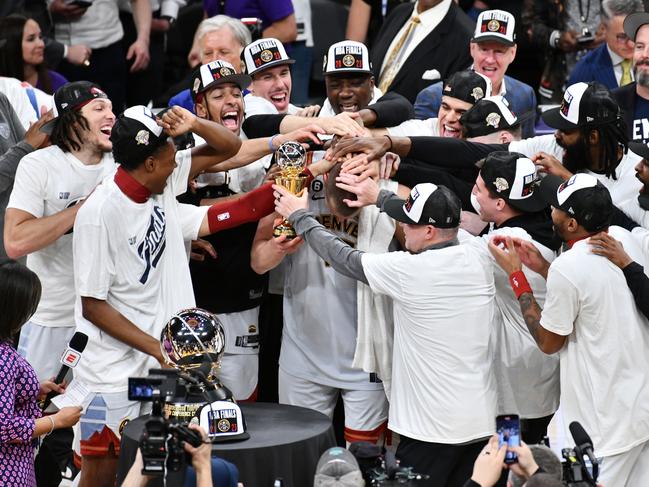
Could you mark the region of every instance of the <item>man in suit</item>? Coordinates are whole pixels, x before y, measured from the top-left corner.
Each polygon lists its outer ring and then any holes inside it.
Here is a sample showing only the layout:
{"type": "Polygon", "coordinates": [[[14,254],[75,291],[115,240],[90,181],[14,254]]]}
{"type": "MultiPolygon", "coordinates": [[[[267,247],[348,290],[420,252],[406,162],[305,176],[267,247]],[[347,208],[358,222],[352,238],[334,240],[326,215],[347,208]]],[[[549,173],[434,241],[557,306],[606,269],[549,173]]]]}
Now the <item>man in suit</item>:
{"type": "Polygon", "coordinates": [[[470,42],[473,23],[452,0],[419,0],[414,4],[403,4],[396,8],[387,18],[374,43],[372,57],[373,73],[382,92],[393,91],[405,96],[412,104],[420,90],[431,83],[469,66],[471,60],[464,47],[470,42]]]}
{"type": "Polygon", "coordinates": [[[623,23],[625,18],[629,15],[636,12],[643,12],[644,8],[641,0],[603,0],[602,5],[601,17],[605,38],[605,42],[597,48],[591,51],[578,61],[573,70],[569,79],[568,86],[580,82],[597,81],[612,90],[632,82],[631,64],[634,50],[634,41],[624,32],[623,23]]]}
{"type": "Polygon", "coordinates": [[[639,12],[627,16],[623,23],[625,33],[635,44],[633,55],[633,66],[634,82],[613,90],[612,95],[620,106],[627,129],[627,134],[630,139],[645,143],[649,142],[649,13],[639,12]]]}
{"type": "MultiPolygon", "coordinates": [[[[535,113],[537,103],[533,88],[524,83],[505,75],[508,68],[515,58],[517,49],[515,34],[515,18],[511,13],[501,10],[486,10],[479,15],[469,49],[472,60],[474,70],[490,79],[492,86],[492,94],[503,96],[509,104],[509,108],[522,120],[523,137],[534,137],[535,113]]],[[[419,119],[427,119],[436,115],[442,102],[442,82],[438,82],[424,89],[418,94],[415,104],[415,116],[419,119]]]]}

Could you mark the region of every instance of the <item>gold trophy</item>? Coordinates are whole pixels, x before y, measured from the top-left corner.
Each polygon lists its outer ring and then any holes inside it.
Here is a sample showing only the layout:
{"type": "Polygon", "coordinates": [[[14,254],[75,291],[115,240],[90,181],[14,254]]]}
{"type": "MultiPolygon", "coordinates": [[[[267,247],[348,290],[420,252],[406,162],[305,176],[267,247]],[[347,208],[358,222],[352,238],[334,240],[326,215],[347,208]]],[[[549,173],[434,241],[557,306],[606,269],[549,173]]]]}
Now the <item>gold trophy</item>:
{"type": "MultiPolygon", "coordinates": [[[[290,141],[281,145],[276,151],[275,156],[276,161],[280,169],[280,175],[274,179],[276,184],[284,187],[294,194],[299,194],[303,189],[307,181],[307,177],[301,175],[306,166],[306,152],[301,143],[290,141]]],[[[297,237],[297,234],[292,226],[285,217],[273,230],[273,236],[278,237],[283,235],[289,240],[297,237]]]]}

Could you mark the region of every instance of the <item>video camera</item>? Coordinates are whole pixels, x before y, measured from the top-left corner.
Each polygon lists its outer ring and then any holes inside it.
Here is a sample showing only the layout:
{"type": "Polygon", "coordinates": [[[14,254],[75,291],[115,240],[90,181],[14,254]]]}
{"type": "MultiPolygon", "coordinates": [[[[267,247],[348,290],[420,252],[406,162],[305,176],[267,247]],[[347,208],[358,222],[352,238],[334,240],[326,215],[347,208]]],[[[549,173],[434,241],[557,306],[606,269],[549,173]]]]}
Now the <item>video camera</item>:
{"type": "Polygon", "coordinates": [[[174,398],[187,396],[189,387],[186,380],[181,379],[179,371],[173,370],[151,369],[148,377],[129,378],[129,387],[128,394],[129,400],[152,402],[152,412],[145,425],[139,444],[143,459],[143,465],[142,474],[152,476],[163,476],[166,471],[179,471],[188,461],[187,455],[183,447],[184,440],[196,448],[203,443],[200,433],[184,425],[165,418],[163,413],[166,402],[174,398]]]}
{"type": "Polygon", "coordinates": [[[596,487],[599,470],[599,462],[594,454],[592,441],[580,423],[574,421],[569,426],[570,431],[576,446],[573,448],[563,448],[562,453],[563,483],[569,487],[596,487]],[[591,469],[589,469],[583,457],[587,457],[590,461],[591,469]]]}
{"type": "Polygon", "coordinates": [[[377,445],[367,442],[357,442],[350,445],[349,450],[354,456],[358,462],[364,479],[367,486],[381,487],[402,486],[410,486],[414,487],[419,484],[418,480],[426,480],[430,476],[413,472],[412,467],[401,466],[393,453],[377,445]]]}

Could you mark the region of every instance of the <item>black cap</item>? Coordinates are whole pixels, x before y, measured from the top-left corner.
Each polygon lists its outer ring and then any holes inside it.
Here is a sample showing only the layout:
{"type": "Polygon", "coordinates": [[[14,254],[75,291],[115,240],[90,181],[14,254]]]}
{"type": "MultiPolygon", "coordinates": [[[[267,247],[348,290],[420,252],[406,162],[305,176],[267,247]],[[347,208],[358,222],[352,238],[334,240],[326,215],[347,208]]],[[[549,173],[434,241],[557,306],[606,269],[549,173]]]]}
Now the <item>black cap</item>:
{"type": "Polygon", "coordinates": [[[99,98],[109,99],[106,93],[97,85],[88,81],[77,81],[66,83],[57,90],[54,95],[54,101],[57,113],[57,117],[44,124],[41,131],[50,135],[59,117],[66,113],[79,110],[88,103],[93,100],[99,98]]]}
{"type": "Polygon", "coordinates": [[[444,186],[438,186],[432,183],[421,183],[412,188],[407,200],[395,199],[388,201],[385,205],[385,212],[397,221],[409,224],[426,225],[431,225],[437,228],[455,228],[460,224],[461,204],[459,199],[451,190],[444,186]]]}
{"type": "Polygon", "coordinates": [[[501,96],[488,97],[483,98],[477,102],[461,116],[460,122],[464,129],[466,138],[470,138],[487,135],[501,130],[514,128],[518,126],[519,122],[516,116],[509,110],[506,100],[501,96]]]}
{"type": "Polygon", "coordinates": [[[113,153],[116,162],[132,168],[140,164],[160,147],[166,144],[168,137],[157,123],[156,118],[148,107],[138,105],[126,109],[117,119],[112,129],[110,139],[113,145],[113,153]]]}
{"type": "Polygon", "coordinates": [[[594,126],[614,122],[621,117],[620,108],[608,89],[602,84],[595,82],[586,83],[580,82],[569,86],[566,90],[560,107],[547,110],[542,113],[542,118],[548,126],[561,130],[570,130],[589,125],[594,126]]]}
{"type": "Polygon", "coordinates": [[[251,77],[247,74],[237,73],[234,67],[226,61],[221,60],[217,60],[200,66],[192,75],[192,86],[191,93],[193,101],[196,102],[200,95],[206,91],[215,87],[221,84],[231,83],[237,85],[242,91],[246,89],[252,81],[251,77]]]}
{"type": "Polygon", "coordinates": [[[649,24],[649,13],[643,12],[636,12],[626,16],[623,23],[623,28],[625,33],[631,40],[635,42],[636,35],[638,30],[644,25],[649,24]]]}
{"type": "Polygon", "coordinates": [[[614,207],[608,189],[592,175],[582,173],[578,173],[566,181],[557,176],[549,175],[543,178],[540,187],[540,191],[547,203],[565,212],[572,217],[589,232],[596,232],[606,229],[611,223],[614,207]]]}
{"type": "Polygon", "coordinates": [[[472,70],[465,70],[456,72],[448,78],[444,84],[442,92],[442,96],[449,96],[466,102],[474,105],[478,100],[491,95],[491,81],[486,77],[472,70]]]}
{"type": "Polygon", "coordinates": [[[641,142],[629,142],[629,150],[647,160],[649,160],[649,145],[641,142]]]}
{"type": "Polygon", "coordinates": [[[526,212],[537,212],[549,206],[538,190],[539,182],[536,166],[530,159],[519,153],[503,151],[497,151],[491,153],[487,156],[479,173],[487,187],[500,197],[507,201],[509,205],[518,210],[526,212]]]}

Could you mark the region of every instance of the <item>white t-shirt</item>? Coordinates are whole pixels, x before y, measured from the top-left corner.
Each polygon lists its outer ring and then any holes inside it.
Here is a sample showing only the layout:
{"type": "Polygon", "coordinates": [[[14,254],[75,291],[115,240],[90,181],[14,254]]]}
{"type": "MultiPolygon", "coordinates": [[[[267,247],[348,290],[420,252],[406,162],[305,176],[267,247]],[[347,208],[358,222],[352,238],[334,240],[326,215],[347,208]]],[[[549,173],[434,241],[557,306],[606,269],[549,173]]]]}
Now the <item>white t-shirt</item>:
{"type": "Polygon", "coordinates": [[[449,444],[459,444],[486,437],[494,432],[494,419],[496,412],[496,389],[492,368],[492,355],[490,346],[495,311],[493,269],[490,261],[470,245],[457,245],[415,254],[400,252],[362,255],[362,265],[370,286],[374,292],[392,296],[394,303],[394,335],[392,388],[390,396],[389,426],[391,430],[421,441],[449,444]]]}
{"type": "Polygon", "coordinates": [[[153,195],[145,203],[136,203],[122,192],[112,178],[105,181],[90,197],[79,212],[75,223],[74,242],[74,258],[76,293],[75,316],[78,330],[86,333],[89,337],[83,360],[75,370],[75,377],[87,384],[93,392],[119,392],[127,390],[127,377],[146,375],[148,368],[157,364],[155,360],[106,334],[82,316],[81,296],[104,300],[147,334],[159,339],[163,326],[178,311],[195,305],[184,239],[197,237],[199,228],[208,208],[178,204],[175,198],[186,190],[191,163],[191,151],[185,150],[176,153],[177,167],[169,178],[162,195],[153,195]],[[194,224],[192,229],[190,223],[192,214],[194,224]]]}
{"type": "Polygon", "coordinates": [[[402,136],[406,137],[415,136],[439,136],[439,128],[438,117],[423,120],[415,119],[407,120],[396,126],[387,128],[389,135],[396,136],[402,136]]]}
{"type": "MultiPolygon", "coordinates": [[[[547,355],[542,352],[529,332],[521,313],[519,302],[512,291],[507,273],[498,265],[488,248],[488,243],[496,235],[517,237],[533,243],[542,254],[545,259],[552,262],[556,256],[553,251],[532,239],[524,229],[515,227],[506,227],[493,230],[481,237],[470,237],[462,242],[473,245],[494,263],[495,299],[497,312],[495,323],[495,372],[498,395],[498,414],[510,414],[515,413],[524,418],[539,418],[552,414],[558,409],[560,389],[559,358],[554,355],[547,355]]],[[[546,292],[546,283],[543,277],[525,267],[524,272],[539,305],[543,308],[546,292]]]]}
{"type": "MultiPolygon", "coordinates": [[[[560,350],[561,406],[565,419],[566,437],[570,437],[567,427],[570,422],[579,421],[592,438],[598,456],[611,456],[625,452],[649,439],[649,321],[638,311],[621,270],[607,259],[593,254],[586,240],[582,240],[558,257],[550,267],[547,283],[547,295],[540,322],[544,329],[567,337],[566,345],[560,350]]],[[[622,242],[627,253],[634,259],[641,258],[641,251],[626,230],[614,226],[609,228],[609,233],[622,242]]]]}
{"type": "Polygon", "coordinates": [[[53,97],[49,95],[37,88],[32,87],[26,83],[14,78],[0,77],[0,92],[4,93],[10,101],[15,112],[26,130],[29,128],[30,124],[36,121],[40,115],[40,108],[45,105],[49,110],[54,106],[53,97]],[[39,111],[38,114],[32,105],[26,90],[26,85],[31,88],[36,96],[39,111]]]}
{"type": "MultiPolygon", "coordinates": [[[[65,153],[56,145],[27,154],[21,161],[17,169],[13,190],[9,199],[8,208],[15,208],[29,213],[37,218],[50,217],[76,204],[94,190],[104,178],[115,171],[116,166],[111,153],[105,153],[100,163],[92,165],[86,165],[70,153],[65,153]]],[[[39,277],[42,287],[41,301],[31,321],[42,326],[51,327],[74,326],[74,281],[72,255],[72,232],[61,236],[53,243],[28,255],[26,263],[39,277]]]]}

